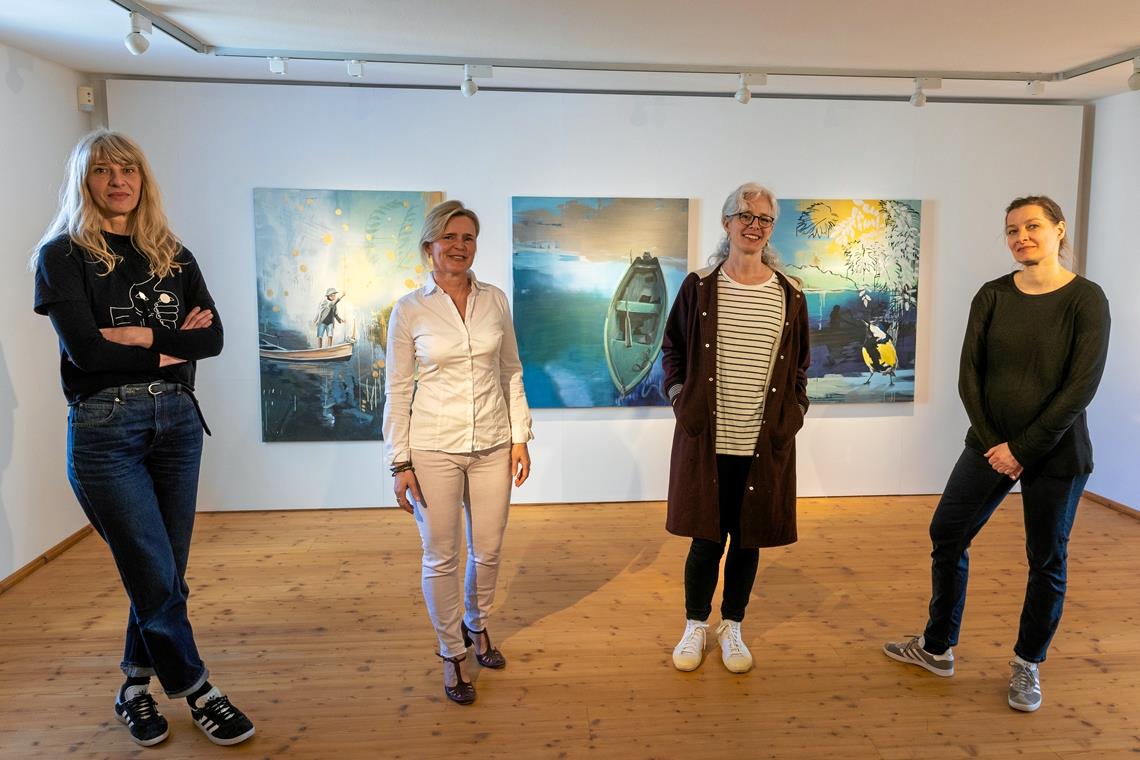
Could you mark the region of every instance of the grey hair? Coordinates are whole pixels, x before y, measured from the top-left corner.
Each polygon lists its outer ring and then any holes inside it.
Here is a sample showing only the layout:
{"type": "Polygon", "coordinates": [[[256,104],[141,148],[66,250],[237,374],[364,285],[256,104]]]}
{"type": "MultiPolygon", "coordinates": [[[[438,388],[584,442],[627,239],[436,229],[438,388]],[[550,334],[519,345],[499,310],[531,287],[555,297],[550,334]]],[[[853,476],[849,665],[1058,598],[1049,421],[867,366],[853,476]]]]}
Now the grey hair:
{"type": "Polygon", "coordinates": [[[420,238],[420,250],[422,255],[426,255],[427,245],[441,238],[447,225],[453,217],[462,216],[469,218],[474,224],[476,236],[478,236],[480,229],[479,220],[475,212],[465,207],[461,201],[455,200],[449,200],[436,205],[426,214],[420,238]]]}
{"type": "MultiPolygon", "coordinates": [[[[766,199],[772,208],[773,226],[778,219],[779,211],[778,200],[771,190],[755,182],[746,182],[729,194],[722,208],[722,220],[741,212],[747,210],[747,203],[758,198],[766,199]]],[[[783,270],[778,253],[769,241],[765,246],[761,254],[762,262],[775,270],[783,270]]],[[[719,264],[727,259],[729,252],[729,240],[726,232],[709,259],[709,263],[713,265],[719,264]]]]}

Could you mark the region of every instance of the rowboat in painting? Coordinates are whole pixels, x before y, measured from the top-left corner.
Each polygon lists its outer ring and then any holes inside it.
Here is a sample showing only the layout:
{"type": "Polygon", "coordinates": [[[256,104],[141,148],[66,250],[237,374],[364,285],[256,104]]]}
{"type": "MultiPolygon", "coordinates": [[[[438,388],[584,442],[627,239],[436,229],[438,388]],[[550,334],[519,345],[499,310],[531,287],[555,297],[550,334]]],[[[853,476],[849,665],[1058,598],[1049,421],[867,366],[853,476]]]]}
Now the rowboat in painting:
{"type": "Polygon", "coordinates": [[[300,349],[287,349],[262,339],[259,345],[259,353],[261,358],[279,361],[298,362],[314,362],[344,360],[352,356],[355,341],[351,340],[330,346],[318,348],[300,349]]]}
{"type": "Polygon", "coordinates": [[[664,276],[658,259],[645,252],[641,257],[634,259],[616,289],[606,316],[604,331],[604,346],[607,365],[613,382],[621,396],[625,396],[648,375],[661,349],[665,329],[667,289],[664,276]]]}

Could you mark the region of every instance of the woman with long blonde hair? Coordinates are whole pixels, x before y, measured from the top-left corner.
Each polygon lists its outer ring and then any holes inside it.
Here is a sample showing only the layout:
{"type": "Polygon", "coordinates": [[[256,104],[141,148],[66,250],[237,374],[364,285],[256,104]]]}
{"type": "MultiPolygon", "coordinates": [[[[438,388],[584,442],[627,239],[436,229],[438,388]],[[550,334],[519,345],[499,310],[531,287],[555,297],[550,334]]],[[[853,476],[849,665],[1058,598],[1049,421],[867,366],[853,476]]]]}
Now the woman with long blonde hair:
{"type": "Polygon", "coordinates": [[[86,516],[110,549],[130,602],[121,670],[125,676],[113,709],[136,743],[147,747],[167,739],[169,728],[148,688],[151,676],[156,675],[169,698],[186,698],[196,725],[216,744],[236,744],[254,735],[254,725],[209,681],[188,620],[186,570],[195,513],[199,468],[205,424],[193,394],[196,361],[219,354],[224,343],[221,322],[196,260],[169,229],[157,185],[141,148],[121,134],[99,129],[81,139],[69,158],[58,211],[31,260],[35,275],[34,311],[49,316],[59,337],[61,381],[69,409],[67,448],[68,478],[86,516]]]}

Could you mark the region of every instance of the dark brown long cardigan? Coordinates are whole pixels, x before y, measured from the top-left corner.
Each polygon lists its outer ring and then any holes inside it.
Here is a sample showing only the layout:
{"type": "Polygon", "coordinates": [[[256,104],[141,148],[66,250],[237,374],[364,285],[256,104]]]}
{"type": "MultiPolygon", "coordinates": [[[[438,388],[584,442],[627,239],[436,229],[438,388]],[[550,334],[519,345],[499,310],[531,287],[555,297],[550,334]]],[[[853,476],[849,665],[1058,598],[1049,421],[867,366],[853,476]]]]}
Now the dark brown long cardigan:
{"type": "MultiPolygon", "coordinates": [[[[719,541],[720,535],[715,437],[717,278],[721,264],[686,276],[668,318],[663,346],[664,386],[673,402],[676,421],[671,458],[666,529],[673,534],[719,541]]],[[[746,485],[741,512],[741,544],[745,548],[787,545],[796,541],[796,490],[795,435],[802,426],[809,403],[806,388],[810,355],[806,300],[795,282],[776,272],[785,295],[785,322],[770,374],[763,419],[746,485]]]]}

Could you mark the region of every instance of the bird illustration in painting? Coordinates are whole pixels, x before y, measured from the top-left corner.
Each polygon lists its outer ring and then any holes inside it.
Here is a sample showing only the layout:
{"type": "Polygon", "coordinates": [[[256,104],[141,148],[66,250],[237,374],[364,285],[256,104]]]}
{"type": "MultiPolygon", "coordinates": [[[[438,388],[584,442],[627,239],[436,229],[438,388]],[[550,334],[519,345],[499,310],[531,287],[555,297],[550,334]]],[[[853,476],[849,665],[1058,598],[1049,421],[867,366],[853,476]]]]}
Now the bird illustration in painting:
{"type": "Polygon", "coordinates": [[[869,384],[876,372],[890,377],[890,385],[894,385],[895,371],[898,362],[896,347],[891,335],[892,325],[887,322],[865,322],[867,329],[862,348],[863,359],[869,370],[869,375],[863,384],[869,384]]]}

